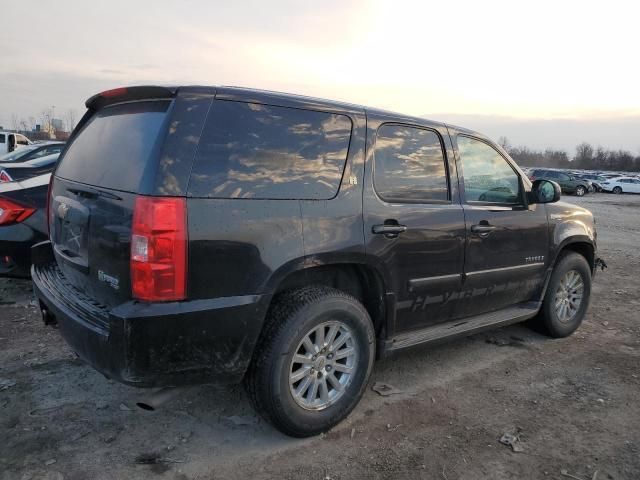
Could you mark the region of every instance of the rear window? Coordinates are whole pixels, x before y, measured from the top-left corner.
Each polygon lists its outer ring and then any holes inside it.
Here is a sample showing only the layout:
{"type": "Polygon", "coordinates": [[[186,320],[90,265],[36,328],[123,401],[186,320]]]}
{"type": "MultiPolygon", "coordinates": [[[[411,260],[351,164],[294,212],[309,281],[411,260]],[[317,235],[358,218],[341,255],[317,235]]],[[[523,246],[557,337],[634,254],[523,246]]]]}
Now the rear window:
{"type": "Polygon", "coordinates": [[[82,129],[67,149],[55,175],[71,180],[112,189],[134,192],[138,190],[145,168],[157,142],[170,103],[166,101],[146,101],[111,106],[98,111],[82,129]]]}
{"type": "Polygon", "coordinates": [[[250,103],[218,100],[214,104],[206,122],[200,141],[190,181],[189,194],[196,197],[270,199],[330,199],[336,195],[341,181],[349,147],[352,124],[349,117],[338,114],[250,103]]]}

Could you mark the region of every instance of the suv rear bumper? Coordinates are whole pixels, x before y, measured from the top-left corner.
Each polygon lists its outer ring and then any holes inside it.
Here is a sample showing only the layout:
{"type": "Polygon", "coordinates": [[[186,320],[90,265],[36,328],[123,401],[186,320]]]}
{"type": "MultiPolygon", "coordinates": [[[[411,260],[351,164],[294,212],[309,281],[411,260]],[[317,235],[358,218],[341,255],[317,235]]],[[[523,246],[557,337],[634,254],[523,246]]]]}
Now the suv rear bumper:
{"type": "Polygon", "coordinates": [[[82,293],[66,282],[55,262],[34,264],[31,271],[35,293],[43,310],[43,317],[46,323],[57,323],[62,336],[81,359],[108,377],[126,384],[142,387],[154,387],[216,382],[235,383],[241,380],[248,366],[259,335],[270,299],[270,295],[252,295],[188,301],[151,304],[131,301],[111,309],[100,306],[83,297],[82,293]]]}

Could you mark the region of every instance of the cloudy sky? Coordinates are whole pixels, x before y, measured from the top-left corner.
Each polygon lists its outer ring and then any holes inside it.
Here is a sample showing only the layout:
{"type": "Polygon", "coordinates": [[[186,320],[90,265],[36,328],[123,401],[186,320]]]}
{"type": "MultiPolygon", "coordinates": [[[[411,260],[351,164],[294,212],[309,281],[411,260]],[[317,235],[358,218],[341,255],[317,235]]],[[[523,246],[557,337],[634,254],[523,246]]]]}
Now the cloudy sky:
{"type": "Polygon", "coordinates": [[[37,117],[45,107],[55,105],[56,117],[73,108],[81,115],[84,99],[101,90],[129,84],[228,84],[286,91],[349,101],[462,124],[494,136],[507,135],[513,144],[541,148],[548,146],[570,150],[582,139],[611,148],[625,148],[640,154],[640,68],[637,33],[640,4],[631,0],[583,1],[538,0],[529,2],[460,0],[455,2],[403,1],[294,0],[274,1],[103,1],[61,0],[54,2],[10,2],[2,6],[0,86],[0,125],[10,126],[12,114],[37,117]]]}

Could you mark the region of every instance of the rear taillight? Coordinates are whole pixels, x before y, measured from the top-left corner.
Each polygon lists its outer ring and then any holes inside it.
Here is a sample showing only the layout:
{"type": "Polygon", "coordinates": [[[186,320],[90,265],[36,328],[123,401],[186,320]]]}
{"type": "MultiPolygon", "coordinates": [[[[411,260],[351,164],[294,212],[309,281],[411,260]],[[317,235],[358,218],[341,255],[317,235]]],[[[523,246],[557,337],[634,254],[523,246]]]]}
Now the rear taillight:
{"type": "Polygon", "coordinates": [[[133,297],[145,301],[170,301],[186,299],[187,252],[186,202],[184,198],[159,197],[149,197],[141,196],[136,198],[133,219],[131,242],[131,280],[133,297]]]}
{"type": "Polygon", "coordinates": [[[22,222],[34,213],[36,209],[22,205],[12,200],[0,197],[0,226],[10,225],[22,222]]]}
{"type": "Polygon", "coordinates": [[[13,181],[13,180],[9,174],[4,170],[3,170],[1,171],[0,172],[0,183],[13,181]]]}

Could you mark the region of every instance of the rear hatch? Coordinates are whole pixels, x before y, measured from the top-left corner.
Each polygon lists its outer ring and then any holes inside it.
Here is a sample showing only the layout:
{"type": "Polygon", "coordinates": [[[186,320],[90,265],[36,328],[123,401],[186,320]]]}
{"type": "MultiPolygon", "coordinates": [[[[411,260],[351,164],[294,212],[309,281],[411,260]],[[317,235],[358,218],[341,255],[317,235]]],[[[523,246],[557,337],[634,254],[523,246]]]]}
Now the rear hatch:
{"type": "Polygon", "coordinates": [[[130,265],[130,247],[133,212],[136,196],[144,191],[144,185],[154,173],[166,132],[173,101],[167,89],[159,98],[131,99],[124,96],[118,99],[119,103],[111,104],[102,97],[88,101],[89,110],[61,158],[51,185],[49,218],[50,236],[57,264],[70,284],[103,306],[112,307],[131,298],[130,265]]]}

